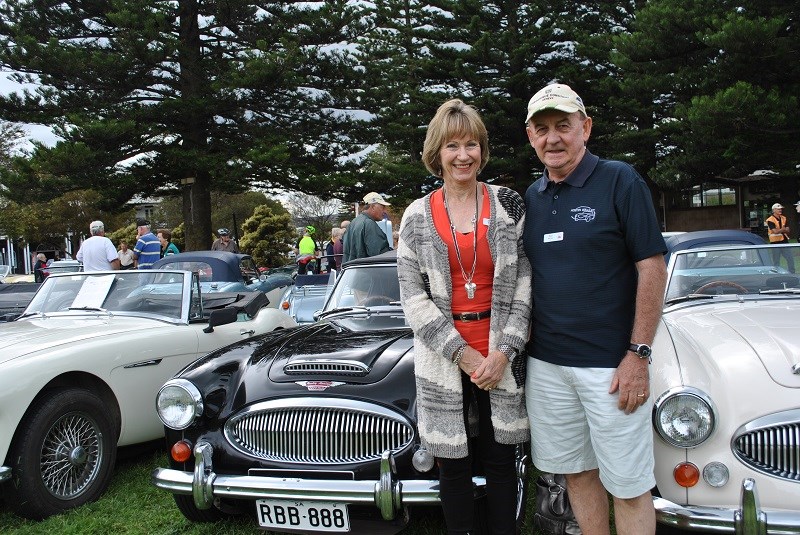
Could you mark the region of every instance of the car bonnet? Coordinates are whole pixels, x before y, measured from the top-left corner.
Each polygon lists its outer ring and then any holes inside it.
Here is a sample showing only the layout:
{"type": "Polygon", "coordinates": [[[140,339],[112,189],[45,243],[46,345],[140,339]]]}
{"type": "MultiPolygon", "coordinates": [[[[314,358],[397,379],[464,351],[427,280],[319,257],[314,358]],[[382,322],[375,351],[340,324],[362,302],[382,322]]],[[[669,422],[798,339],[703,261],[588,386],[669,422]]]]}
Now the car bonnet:
{"type": "Polygon", "coordinates": [[[676,344],[681,343],[700,359],[707,359],[724,374],[728,369],[733,373],[741,373],[743,369],[750,373],[757,373],[753,366],[756,359],[774,382],[785,387],[800,389],[800,331],[800,300],[773,299],[775,300],[742,303],[732,302],[717,305],[690,307],[666,314],[664,320],[676,344]]]}

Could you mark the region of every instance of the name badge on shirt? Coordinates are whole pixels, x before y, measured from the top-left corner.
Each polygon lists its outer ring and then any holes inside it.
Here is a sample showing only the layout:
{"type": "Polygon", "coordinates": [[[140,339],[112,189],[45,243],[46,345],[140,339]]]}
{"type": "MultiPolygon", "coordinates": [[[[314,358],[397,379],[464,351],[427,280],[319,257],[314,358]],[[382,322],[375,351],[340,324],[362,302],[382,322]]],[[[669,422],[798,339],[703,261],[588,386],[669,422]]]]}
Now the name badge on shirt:
{"type": "Polygon", "coordinates": [[[558,241],[563,241],[564,236],[564,232],[555,232],[557,233],[552,233],[546,234],[545,233],[543,242],[546,243],[558,241]]]}

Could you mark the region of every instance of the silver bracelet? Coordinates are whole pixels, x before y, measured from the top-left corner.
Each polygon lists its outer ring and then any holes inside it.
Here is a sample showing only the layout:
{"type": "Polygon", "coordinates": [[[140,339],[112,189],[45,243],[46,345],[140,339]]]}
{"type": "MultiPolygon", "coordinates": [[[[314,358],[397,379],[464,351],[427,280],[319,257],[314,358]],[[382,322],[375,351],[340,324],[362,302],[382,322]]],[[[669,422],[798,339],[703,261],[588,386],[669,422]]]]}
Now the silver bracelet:
{"type": "Polygon", "coordinates": [[[456,366],[458,366],[463,357],[465,350],[467,346],[466,345],[462,345],[454,352],[452,357],[451,360],[456,366]]]}

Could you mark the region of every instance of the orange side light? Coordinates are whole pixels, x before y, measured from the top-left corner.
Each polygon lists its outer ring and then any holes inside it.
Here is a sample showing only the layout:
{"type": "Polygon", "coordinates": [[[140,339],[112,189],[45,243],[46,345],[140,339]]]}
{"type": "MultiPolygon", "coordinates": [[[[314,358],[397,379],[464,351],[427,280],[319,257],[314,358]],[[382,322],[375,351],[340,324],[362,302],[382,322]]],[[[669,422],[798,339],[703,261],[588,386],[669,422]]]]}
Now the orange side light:
{"type": "Polygon", "coordinates": [[[698,483],[700,476],[700,472],[697,466],[688,462],[681,463],[676,466],[673,472],[674,480],[681,486],[687,488],[693,487],[698,483]]]}
{"type": "Polygon", "coordinates": [[[289,309],[290,305],[288,301],[285,301],[281,303],[281,305],[282,309],[287,310],[289,309]]]}
{"type": "Polygon", "coordinates": [[[171,455],[174,461],[182,463],[185,462],[191,457],[192,452],[192,448],[190,443],[186,440],[182,440],[177,442],[172,446],[171,451],[171,455]]]}

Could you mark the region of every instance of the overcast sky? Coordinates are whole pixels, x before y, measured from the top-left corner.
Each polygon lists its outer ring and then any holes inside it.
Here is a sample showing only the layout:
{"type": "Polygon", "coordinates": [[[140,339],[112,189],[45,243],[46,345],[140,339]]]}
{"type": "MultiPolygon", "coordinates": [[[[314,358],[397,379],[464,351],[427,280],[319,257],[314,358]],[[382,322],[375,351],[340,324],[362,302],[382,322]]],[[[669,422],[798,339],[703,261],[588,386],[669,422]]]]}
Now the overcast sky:
{"type": "MultiPolygon", "coordinates": [[[[44,143],[50,146],[55,145],[57,138],[52,132],[50,128],[41,125],[25,124],[23,126],[28,135],[28,139],[36,140],[44,143]]],[[[0,94],[7,95],[16,92],[21,92],[24,86],[17,83],[9,79],[7,71],[0,71],[0,94]]]]}

